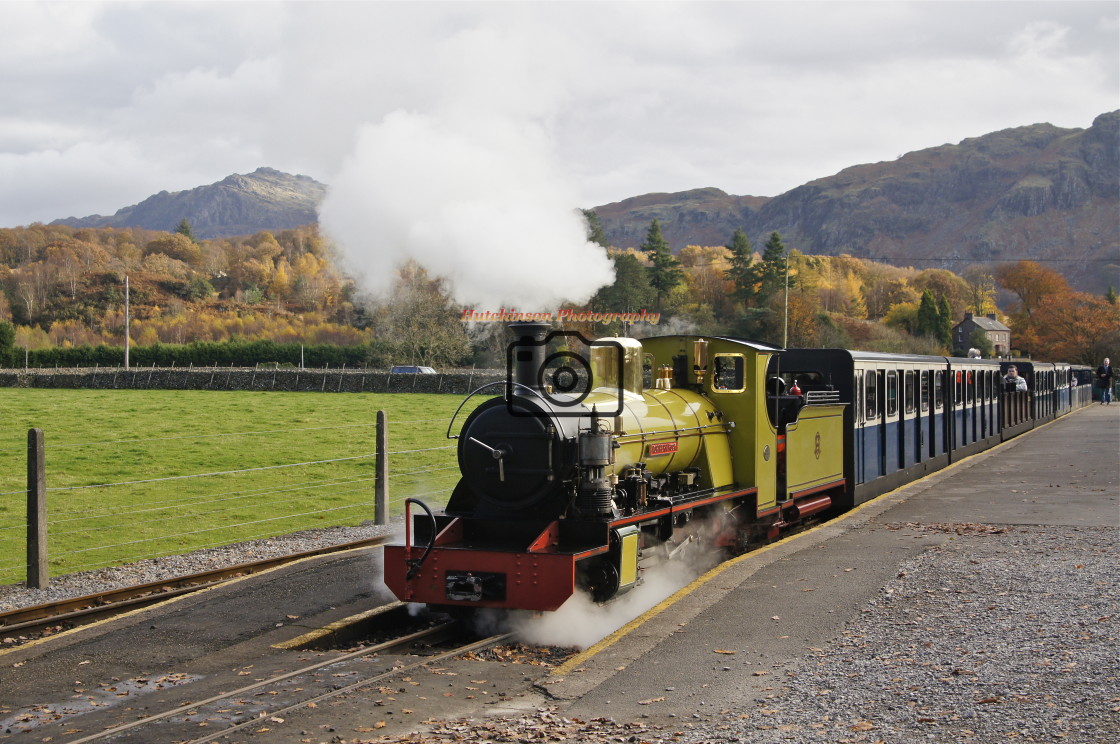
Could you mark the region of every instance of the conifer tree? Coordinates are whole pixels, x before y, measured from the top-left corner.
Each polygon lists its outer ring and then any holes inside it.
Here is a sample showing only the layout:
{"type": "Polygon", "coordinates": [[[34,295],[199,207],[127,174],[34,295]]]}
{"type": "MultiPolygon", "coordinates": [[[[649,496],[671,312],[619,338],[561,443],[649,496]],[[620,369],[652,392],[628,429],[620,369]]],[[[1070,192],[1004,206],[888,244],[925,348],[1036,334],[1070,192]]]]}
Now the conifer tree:
{"type": "Polygon", "coordinates": [[[733,282],[736,296],[743,300],[747,300],[753,292],[756,279],[756,272],[753,263],[753,253],[747,236],[741,228],[737,228],[730,242],[726,247],[731,253],[729,270],[725,272],[725,278],[733,282]]]}
{"type": "Polygon", "coordinates": [[[788,270],[788,259],[787,250],[778,232],[772,232],[765,244],[761,262],[757,267],[757,279],[759,284],[758,295],[758,306],[763,306],[776,294],[786,286],[788,270]]]}
{"type": "Polygon", "coordinates": [[[661,310],[663,297],[684,281],[684,273],[679,261],[672,253],[669,245],[663,238],[658,220],[654,218],[649,228],[646,241],[638,248],[645,253],[652,263],[647,269],[650,284],[656,292],[657,304],[657,310],[661,310]]]}
{"type": "Polygon", "coordinates": [[[937,337],[941,344],[947,348],[951,348],[952,342],[953,314],[948,299],[943,294],[938,301],[938,312],[939,324],[937,337]]]}
{"type": "Polygon", "coordinates": [[[193,242],[198,242],[194,234],[191,226],[188,220],[184,217],[180,222],[173,232],[175,233],[182,234],[193,242]]]}
{"type": "Polygon", "coordinates": [[[915,333],[919,336],[926,336],[937,339],[941,338],[941,318],[938,305],[930,289],[925,289],[922,294],[917,314],[915,326],[915,333]]]}
{"type": "Polygon", "coordinates": [[[593,210],[583,209],[582,213],[587,223],[588,237],[588,241],[595,243],[606,248],[610,247],[609,241],[606,237],[597,213],[593,210]]]}

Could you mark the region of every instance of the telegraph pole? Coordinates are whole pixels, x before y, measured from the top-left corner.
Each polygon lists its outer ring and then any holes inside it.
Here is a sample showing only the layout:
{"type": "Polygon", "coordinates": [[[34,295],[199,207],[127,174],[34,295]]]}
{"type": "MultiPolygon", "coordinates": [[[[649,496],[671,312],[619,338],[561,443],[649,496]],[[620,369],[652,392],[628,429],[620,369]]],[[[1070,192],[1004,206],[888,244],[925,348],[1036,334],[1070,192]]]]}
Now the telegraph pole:
{"type": "Polygon", "coordinates": [[[785,278],[784,301],[783,341],[783,348],[788,348],[788,306],[789,284],[789,248],[787,247],[785,253],[785,278]]]}
{"type": "Polygon", "coordinates": [[[125,277],[125,339],[124,362],[124,368],[127,370],[130,366],[129,362],[130,340],[130,318],[129,295],[129,278],[127,274],[125,277]]]}

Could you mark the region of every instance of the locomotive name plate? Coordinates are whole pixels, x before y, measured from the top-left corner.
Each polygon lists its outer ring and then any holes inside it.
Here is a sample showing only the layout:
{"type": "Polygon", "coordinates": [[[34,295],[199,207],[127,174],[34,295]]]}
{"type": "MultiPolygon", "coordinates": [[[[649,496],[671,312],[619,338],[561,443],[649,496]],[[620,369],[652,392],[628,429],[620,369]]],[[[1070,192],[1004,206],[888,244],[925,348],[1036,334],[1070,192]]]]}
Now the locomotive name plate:
{"type": "Polygon", "coordinates": [[[675,442],[670,442],[651,444],[648,447],[648,456],[655,456],[676,453],[678,450],[678,443],[674,441],[675,442]]]}

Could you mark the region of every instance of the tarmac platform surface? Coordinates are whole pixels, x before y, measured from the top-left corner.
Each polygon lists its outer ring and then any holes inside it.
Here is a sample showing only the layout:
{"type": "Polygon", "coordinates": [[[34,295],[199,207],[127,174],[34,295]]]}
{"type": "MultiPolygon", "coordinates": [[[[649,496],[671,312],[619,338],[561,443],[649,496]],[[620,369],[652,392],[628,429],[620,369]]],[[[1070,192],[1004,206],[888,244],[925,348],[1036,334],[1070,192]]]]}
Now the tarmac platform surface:
{"type": "MultiPolygon", "coordinates": [[[[1080,528],[1116,528],[1120,522],[1120,419],[1115,408],[1094,405],[967,459],[859,507],[843,517],[734,560],[714,569],[659,607],[565,665],[545,685],[550,694],[563,702],[562,715],[583,718],[608,715],[617,720],[686,719],[706,710],[750,709],[749,702],[772,698],[781,668],[832,643],[898,573],[902,564],[963,533],[1012,527],[1036,527],[1047,531],[1080,528]]],[[[1120,681],[1112,680],[1114,691],[1120,696],[1120,681]]],[[[1119,570],[1115,549],[1110,560],[1119,570]]]]}

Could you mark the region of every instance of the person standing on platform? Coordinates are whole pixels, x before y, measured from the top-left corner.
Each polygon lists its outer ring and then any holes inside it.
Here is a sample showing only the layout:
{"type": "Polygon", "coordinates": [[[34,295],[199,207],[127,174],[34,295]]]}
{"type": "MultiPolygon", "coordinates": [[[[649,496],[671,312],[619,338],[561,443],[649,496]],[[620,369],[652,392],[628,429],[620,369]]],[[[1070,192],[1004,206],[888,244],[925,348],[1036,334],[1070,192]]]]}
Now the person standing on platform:
{"type": "Polygon", "coordinates": [[[1105,358],[1103,363],[1097,370],[1097,384],[1101,389],[1101,405],[1111,404],[1112,400],[1112,391],[1114,372],[1110,364],[1110,358],[1105,358]]]}

